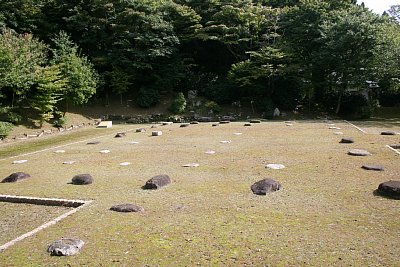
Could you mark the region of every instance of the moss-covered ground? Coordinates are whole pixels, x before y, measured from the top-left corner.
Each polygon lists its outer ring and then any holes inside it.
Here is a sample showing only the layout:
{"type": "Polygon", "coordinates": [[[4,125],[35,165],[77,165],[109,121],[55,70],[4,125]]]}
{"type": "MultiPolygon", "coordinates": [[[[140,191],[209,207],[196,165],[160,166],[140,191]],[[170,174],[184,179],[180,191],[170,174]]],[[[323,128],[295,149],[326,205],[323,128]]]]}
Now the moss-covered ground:
{"type": "MultiPolygon", "coordinates": [[[[0,146],[0,178],[17,171],[23,171],[32,175],[30,179],[11,184],[0,184],[0,194],[94,200],[90,205],[58,223],[16,244],[0,254],[0,266],[283,266],[398,266],[400,262],[400,202],[373,194],[380,183],[389,180],[400,180],[400,155],[387,148],[387,144],[400,143],[400,136],[382,136],[376,133],[363,133],[343,121],[334,122],[340,130],[329,129],[329,124],[321,121],[298,121],[287,127],[284,122],[265,122],[246,127],[240,122],[213,127],[208,123],[181,128],[176,124],[151,129],[148,125],[119,125],[106,130],[88,128],[66,135],[54,136],[35,142],[35,150],[49,149],[41,152],[11,159],[12,155],[34,151],[29,142],[0,146]],[[85,245],[79,254],[69,257],[50,257],[46,251],[48,244],[61,237],[76,237],[85,241],[85,245]],[[282,183],[283,189],[266,196],[253,195],[249,187],[255,182],[268,176],[282,183]],[[168,186],[157,191],[145,191],[140,188],[147,180],[158,174],[168,174],[173,182],[168,186]],[[144,213],[118,213],[108,210],[113,204],[132,203],[144,207],[144,213]],[[82,173],[90,173],[94,178],[94,184],[82,186],[68,184],[73,176],[82,173]],[[346,152],[352,148],[366,149],[373,154],[367,157],[351,157],[346,152]],[[383,172],[361,170],[362,164],[380,164],[386,168],[383,172]],[[285,164],[286,168],[281,170],[265,169],[267,163],[285,164]],[[341,137],[354,137],[355,144],[339,144],[341,137]],[[127,130],[126,138],[114,138],[114,133],[127,130]],[[162,130],[163,136],[151,137],[151,130],[162,130]],[[197,168],[182,168],[186,163],[200,163],[197,168]],[[16,159],[27,159],[27,164],[11,164],[16,159]],[[135,133],[134,128],[146,127],[147,133],[135,133]],[[86,139],[101,141],[96,145],[86,145],[86,139]],[[214,155],[205,154],[206,150],[216,150],[214,155]],[[65,161],[77,161],[72,165],[61,164],[65,161]],[[52,147],[69,143],[74,143],[57,149],[52,147]],[[130,166],[120,166],[120,162],[131,162],[130,166]],[[110,149],[108,154],[98,153],[104,149],[110,149]],[[335,135],[334,131],[342,131],[344,135],[335,135]],[[223,140],[231,140],[227,145],[219,142],[223,140]],[[65,153],[54,153],[62,148],[65,153]]],[[[0,211],[1,222],[13,208],[7,204],[0,211]]],[[[375,124],[374,129],[388,130],[386,126],[375,124]]],[[[390,130],[400,131],[400,127],[391,123],[390,130]]]]}

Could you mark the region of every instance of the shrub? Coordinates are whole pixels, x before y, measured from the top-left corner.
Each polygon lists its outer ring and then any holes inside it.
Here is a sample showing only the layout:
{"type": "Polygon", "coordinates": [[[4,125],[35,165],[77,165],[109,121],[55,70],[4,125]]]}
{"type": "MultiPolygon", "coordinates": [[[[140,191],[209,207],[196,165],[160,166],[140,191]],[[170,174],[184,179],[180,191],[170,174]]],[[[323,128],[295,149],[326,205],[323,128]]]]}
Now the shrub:
{"type": "Polygon", "coordinates": [[[205,103],[204,107],[208,110],[213,112],[214,113],[219,113],[221,111],[221,107],[215,102],[213,101],[209,101],[205,103]]]}
{"type": "Polygon", "coordinates": [[[59,117],[60,118],[54,120],[53,122],[53,126],[58,127],[64,127],[66,124],[68,120],[66,116],[63,116],[59,117]]]}
{"type": "Polygon", "coordinates": [[[143,88],[139,91],[136,101],[137,105],[143,108],[147,108],[156,105],[160,100],[160,96],[158,91],[154,89],[148,88],[147,89],[143,88]]]}
{"type": "Polygon", "coordinates": [[[255,105],[256,109],[264,114],[264,118],[268,119],[272,119],[275,107],[275,105],[272,100],[271,98],[265,97],[264,98],[260,98],[255,101],[255,105]]]}
{"type": "Polygon", "coordinates": [[[11,132],[13,128],[13,124],[12,124],[8,122],[0,122],[0,138],[2,139],[8,136],[10,132],[11,132]]]}
{"type": "Polygon", "coordinates": [[[183,93],[181,92],[179,92],[176,97],[173,101],[170,108],[171,112],[176,113],[174,114],[179,114],[184,112],[187,103],[183,93]]]}

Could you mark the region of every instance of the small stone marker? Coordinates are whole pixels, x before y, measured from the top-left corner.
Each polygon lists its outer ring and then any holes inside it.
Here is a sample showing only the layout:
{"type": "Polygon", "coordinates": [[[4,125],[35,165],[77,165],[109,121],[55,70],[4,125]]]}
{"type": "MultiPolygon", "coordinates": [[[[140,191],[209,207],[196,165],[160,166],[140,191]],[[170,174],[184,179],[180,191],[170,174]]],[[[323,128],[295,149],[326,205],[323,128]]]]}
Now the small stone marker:
{"type": "Polygon", "coordinates": [[[169,176],[167,175],[158,175],[153,177],[149,180],[148,180],[144,186],[144,189],[158,189],[167,185],[171,183],[171,180],[169,176]]]}
{"type": "Polygon", "coordinates": [[[112,121],[102,121],[98,124],[97,128],[111,128],[112,126],[112,121]]]}
{"type": "Polygon", "coordinates": [[[17,160],[12,162],[14,164],[22,164],[27,162],[29,160],[17,160]]]}
{"type": "Polygon", "coordinates": [[[56,150],[55,153],[65,153],[65,150],[56,150]]]}
{"type": "Polygon", "coordinates": [[[342,138],[340,142],[341,143],[354,143],[354,140],[351,138],[342,138]]]}
{"type": "Polygon", "coordinates": [[[63,164],[70,165],[75,163],[75,161],[67,161],[63,162],[63,164]]]}
{"type": "Polygon", "coordinates": [[[261,195],[265,195],[269,193],[274,192],[281,189],[281,187],[282,187],[280,183],[272,179],[268,178],[267,178],[254,183],[251,187],[251,189],[254,194],[261,195]]]}
{"type": "Polygon", "coordinates": [[[77,254],[82,248],[85,242],[79,239],[65,238],[61,238],[63,239],[57,240],[55,241],[50,244],[47,250],[50,254],[52,256],[71,256],[77,254]]]}
{"type": "Polygon", "coordinates": [[[127,136],[126,135],[126,133],[120,132],[116,134],[115,137],[115,138],[119,138],[127,136]]]}
{"type": "Polygon", "coordinates": [[[244,125],[245,127],[249,127],[253,125],[250,123],[245,123],[244,125]]]}
{"type": "Polygon", "coordinates": [[[192,121],[191,120],[190,124],[196,125],[200,123],[197,121],[192,121]]]}
{"type": "Polygon", "coordinates": [[[172,125],[174,123],[172,122],[162,122],[160,123],[164,126],[172,125]]]}
{"type": "Polygon", "coordinates": [[[379,193],[382,195],[393,198],[398,199],[400,199],[400,181],[396,180],[391,180],[380,184],[377,191],[379,193]]]}
{"type": "Polygon", "coordinates": [[[139,142],[135,141],[130,141],[129,144],[139,144],[139,142]]]}
{"type": "Polygon", "coordinates": [[[267,163],[266,168],[278,170],[280,169],[284,169],[286,167],[282,164],[268,164],[267,163]]]}
{"type": "Polygon", "coordinates": [[[201,166],[197,163],[188,163],[190,164],[186,164],[181,167],[197,167],[201,166]]]}
{"type": "Polygon", "coordinates": [[[396,149],[400,149],[400,144],[393,144],[389,145],[391,148],[396,149]]]}
{"type": "Polygon", "coordinates": [[[384,167],[380,165],[363,165],[362,168],[366,170],[382,171],[384,171],[384,167]]]}
{"type": "Polygon", "coordinates": [[[110,153],[110,150],[103,150],[99,151],[100,153],[105,154],[110,153]]]}
{"type": "Polygon", "coordinates": [[[161,136],[162,135],[162,131],[152,131],[152,136],[161,136]]]}
{"type": "Polygon", "coordinates": [[[84,185],[91,184],[93,183],[93,179],[91,175],[89,174],[81,174],[74,176],[72,179],[72,184],[77,185],[84,185]]]}
{"type": "Polygon", "coordinates": [[[120,205],[115,205],[110,208],[110,210],[118,212],[143,212],[144,210],[144,208],[133,204],[118,204],[120,205]]]}
{"type": "Polygon", "coordinates": [[[219,142],[223,144],[227,144],[231,143],[231,140],[222,140],[224,141],[221,141],[219,142]]]}
{"type": "Polygon", "coordinates": [[[213,126],[211,127],[215,127],[219,125],[220,124],[215,123],[211,125],[213,126]]]}
{"type": "Polygon", "coordinates": [[[334,132],[334,134],[339,135],[343,135],[343,132],[334,132]]]}
{"type": "Polygon", "coordinates": [[[32,177],[28,174],[23,172],[16,172],[11,174],[7,177],[2,180],[1,183],[10,183],[15,182],[25,179],[32,177]]]}
{"type": "Polygon", "coordinates": [[[130,162],[124,162],[120,163],[120,166],[127,166],[131,164],[130,162]]]}
{"type": "Polygon", "coordinates": [[[381,135],[396,135],[396,132],[392,131],[385,131],[381,132],[381,135]]]}
{"type": "Polygon", "coordinates": [[[286,126],[293,126],[293,124],[291,123],[286,123],[286,126]]]}
{"type": "Polygon", "coordinates": [[[348,154],[354,156],[367,156],[371,155],[371,153],[365,150],[359,149],[350,149],[352,150],[348,151],[348,154]]]}
{"type": "Polygon", "coordinates": [[[219,122],[221,123],[219,124],[228,124],[231,122],[227,120],[223,120],[219,122]]]}
{"type": "Polygon", "coordinates": [[[341,128],[335,126],[331,126],[331,127],[328,128],[331,129],[335,129],[340,130],[341,128]]]}
{"type": "Polygon", "coordinates": [[[241,133],[237,132],[239,133],[233,133],[233,135],[239,136],[243,134],[241,133]]]}
{"type": "Polygon", "coordinates": [[[91,141],[86,144],[88,145],[93,145],[100,144],[100,141],[91,141]]]}
{"type": "Polygon", "coordinates": [[[261,120],[256,119],[252,119],[251,121],[250,119],[250,123],[261,123],[261,120]]]}
{"type": "Polygon", "coordinates": [[[146,132],[146,129],[144,128],[140,128],[136,129],[137,134],[138,133],[142,132],[146,132]]]}
{"type": "Polygon", "coordinates": [[[179,126],[183,128],[183,127],[187,127],[191,124],[187,123],[183,123],[179,126]]]}
{"type": "Polygon", "coordinates": [[[215,154],[216,152],[217,151],[209,150],[204,153],[209,154],[215,154]]]}

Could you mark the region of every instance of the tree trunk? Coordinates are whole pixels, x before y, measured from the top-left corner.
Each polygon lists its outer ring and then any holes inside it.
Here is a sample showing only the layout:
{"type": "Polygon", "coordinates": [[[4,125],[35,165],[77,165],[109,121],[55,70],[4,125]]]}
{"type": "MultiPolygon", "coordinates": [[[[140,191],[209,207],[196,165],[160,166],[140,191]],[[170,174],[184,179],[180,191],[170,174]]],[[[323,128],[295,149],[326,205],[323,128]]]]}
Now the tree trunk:
{"type": "Polygon", "coordinates": [[[342,97],[342,92],[340,92],[338,99],[338,100],[335,112],[336,116],[339,112],[341,107],[342,97]]]}

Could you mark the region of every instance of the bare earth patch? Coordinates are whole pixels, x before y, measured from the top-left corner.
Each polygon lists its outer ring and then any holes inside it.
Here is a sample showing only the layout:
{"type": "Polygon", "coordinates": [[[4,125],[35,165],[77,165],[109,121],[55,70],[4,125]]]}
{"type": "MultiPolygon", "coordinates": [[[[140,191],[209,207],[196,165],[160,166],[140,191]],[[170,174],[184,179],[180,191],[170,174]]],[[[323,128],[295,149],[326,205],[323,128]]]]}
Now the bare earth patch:
{"type": "MultiPolygon", "coordinates": [[[[173,124],[158,138],[151,137],[150,125],[123,125],[102,131],[82,130],[82,141],[90,137],[101,142],[95,146],[88,146],[86,141],[65,146],[66,153],[45,152],[24,156],[28,161],[23,164],[11,164],[12,160],[0,160],[0,178],[18,171],[29,172],[31,178],[15,184],[0,184],[0,191],[4,194],[94,200],[93,204],[77,213],[0,253],[0,265],[7,266],[196,266],[395,266],[399,264],[400,201],[382,197],[373,193],[381,182],[400,179],[399,156],[385,146],[398,140],[376,134],[364,134],[347,123],[334,121],[345,135],[357,140],[356,144],[340,145],[341,136],[336,135],[321,121],[296,121],[290,128],[282,122],[263,122],[246,128],[241,121],[213,127],[211,123],[202,123],[193,127],[180,128],[178,124],[173,124]],[[51,258],[46,251],[48,244],[62,237],[71,237],[84,240],[85,246],[79,254],[68,258],[51,258]],[[282,184],[282,189],[266,196],[253,195],[249,186],[265,178],[272,178],[282,184]],[[171,177],[171,184],[159,190],[141,190],[143,186],[150,178],[163,173],[171,177]],[[141,213],[120,213],[109,211],[110,207],[119,203],[132,203],[145,208],[141,213]],[[89,186],[75,186],[68,184],[73,176],[81,173],[89,173],[97,180],[89,186]],[[350,157],[347,150],[361,147],[372,153],[367,157],[350,157]],[[366,164],[377,164],[385,166],[385,172],[367,172],[360,167],[366,164]],[[284,164],[286,169],[276,170],[264,168],[270,162],[284,164]],[[200,164],[197,168],[181,168],[190,161],[200,164]],[[127,138],[113,138],[120,131],[126,132],[127,138]],[[135,129],[144,127],[148,131],[135,133],[135,129]],[[138,141],[136,145],[127,145],[127,140],[138,141]],[[218,152],[210,156],[203,152],[212,150],[218,152]],[[120,162],[131,162],[129,166],[120,167],[120,162]],[[103,149],[112,150],[107,154],[98,153],[103,149]],[[236,132],[243,132],[239,138],[231,135],[236,132]],[[231,139],[232,143],[224,144],[219,141],[231,139]],[[76,162],[71,165],[61,163],[71,160],[76,162]]],[[[10,146],[0,147],[0,154],[5,155],[10,146]]],[[[399,131],[399,127],[395,125],[389,129],[399,131]]],[[[22,222],[23,229],[31,222],[22,222]]],[[[80,139],[74,135],[74,142],[80,139]]]]}

